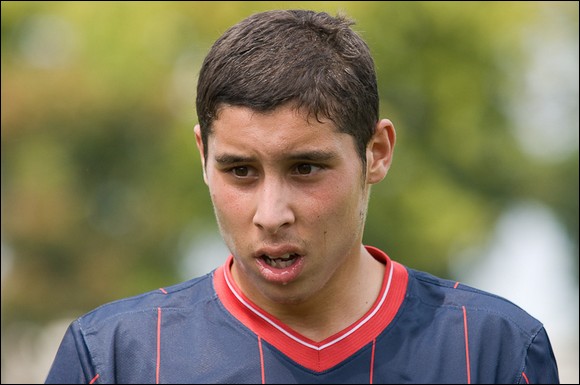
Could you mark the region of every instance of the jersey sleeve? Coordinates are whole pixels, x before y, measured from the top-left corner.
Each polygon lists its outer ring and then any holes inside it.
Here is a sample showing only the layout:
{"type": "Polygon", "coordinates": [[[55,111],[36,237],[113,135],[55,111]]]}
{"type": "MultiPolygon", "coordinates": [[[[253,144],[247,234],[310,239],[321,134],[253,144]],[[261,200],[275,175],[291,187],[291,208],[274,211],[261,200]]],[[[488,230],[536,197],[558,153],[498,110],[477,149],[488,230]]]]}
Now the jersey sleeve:
{"type": "Polygon", "coordinates": [[[559,377],[557,365],[553,351],[547,333],[542,327],[533,340],[528,349],[524,367],[519,384],[555,384],[559,383],[559,377]]]}
{"type": "Polygon", "coordinates": [[[77,321],[73,321],[67,330],[60,345],[52,365],[45,382],[47,384],[74,384],[89,383],[96,379],[97,374],[91,362],[90,355],[77,321]]]}

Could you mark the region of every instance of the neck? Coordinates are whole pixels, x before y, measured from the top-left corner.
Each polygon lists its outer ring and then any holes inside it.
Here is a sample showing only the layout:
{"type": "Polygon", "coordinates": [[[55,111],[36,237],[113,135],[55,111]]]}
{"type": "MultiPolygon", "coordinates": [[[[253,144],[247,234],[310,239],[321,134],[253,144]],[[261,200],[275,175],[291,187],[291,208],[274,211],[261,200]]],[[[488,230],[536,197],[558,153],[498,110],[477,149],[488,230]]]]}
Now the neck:
{"type": "Polygon", "coordinates": [[[318,292],[316,296],[300,303],[290,303],[262,305],[263,309],[300,334],[314,341],[319,342],[347,328],[361,318],[370,310],[378,297],[381,289],[384,275],[385,266],[370,255],[366,249],[361,246],[361,251],[353,261],[345,266],[318,292]]]}

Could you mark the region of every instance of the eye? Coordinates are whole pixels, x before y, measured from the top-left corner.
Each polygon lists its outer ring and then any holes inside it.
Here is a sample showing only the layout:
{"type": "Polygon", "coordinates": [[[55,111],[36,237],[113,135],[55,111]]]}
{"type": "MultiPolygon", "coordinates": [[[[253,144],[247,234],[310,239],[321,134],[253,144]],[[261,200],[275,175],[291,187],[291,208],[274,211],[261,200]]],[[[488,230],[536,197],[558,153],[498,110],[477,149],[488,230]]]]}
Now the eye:
{"type": "Polygon", "coordinates": [[[249,171],[248,167],[244,166],[238,166],[240,167],[235,167],[231,169],[231,172],[237,177],[245,177],[249,176],[249,171]]]}
{"type": "Polygon", "coordinates": [[[321,167],[306,163],[296,165],[294,170],[295,174],[300,175],[310,175],[315,173],[321,169],[321,167]]]}
{"type": "Polygon", "coordinates": [[[225,171],[234,177],[243,180],[250,179],[254,179],[258,177],[258,172],[255,167],[249,166],[237,166],[233,167],[230,167],[225,171]]]}
{"type": "Polygon", "coordinates": [[[301,164],[296,167],[296,170],[298,174],[305,175],[310,174],[312,171],[312,166],[309,164],[301,164]]]}

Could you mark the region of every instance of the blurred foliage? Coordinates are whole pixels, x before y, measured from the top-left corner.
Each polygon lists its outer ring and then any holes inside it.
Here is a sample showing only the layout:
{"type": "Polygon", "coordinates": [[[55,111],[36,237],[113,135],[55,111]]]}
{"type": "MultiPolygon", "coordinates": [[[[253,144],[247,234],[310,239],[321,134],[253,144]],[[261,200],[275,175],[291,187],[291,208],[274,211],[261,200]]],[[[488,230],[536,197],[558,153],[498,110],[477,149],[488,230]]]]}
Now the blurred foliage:
{"type": "Polygon", "coordinates": [[[549,206],[566,227],[577,250],[578,246],[578,149],[554,161],[541,160],[524,152],[514,136],[509,100],[519,92],[527,58],[520,42],[527,28],[538,25],[547,11],[556,13],[577,41],[578,35],[578,2],[71,2],[1,2],[2,235],[3,251],[13,256],[10,272],[2,281],[2,326],[21,321],[41,322],[63,316],[77,316],[105,302],[178,282],[184,244],[215,223],[193,136],[196,77],[201,63],[211,44],[225,29],[253,12],[276,8],[309,8],[334,14],[341,9],[357,21],[355,28],[367,40],[376,60],[382,104],[380,116],[392,119],[398,133],[394,164],[386,180],[374,187],[364,242],[385,249],[393,258],[412,267],[448,277],[448,258],[460,249],[485,242],[499,214],[514,201],[535,199],[549,206]]]}

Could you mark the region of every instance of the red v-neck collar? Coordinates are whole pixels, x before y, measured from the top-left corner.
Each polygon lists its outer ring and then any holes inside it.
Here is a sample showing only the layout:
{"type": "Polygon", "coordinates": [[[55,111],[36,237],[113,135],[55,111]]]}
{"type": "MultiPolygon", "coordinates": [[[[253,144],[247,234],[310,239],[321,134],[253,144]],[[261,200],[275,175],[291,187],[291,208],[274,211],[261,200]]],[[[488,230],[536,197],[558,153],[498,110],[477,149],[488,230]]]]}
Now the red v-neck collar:
{"type": "Polygon", "coordinates": [[[319,372],[329,369],[347,358],[375,339],[389,324],[396,314],[404,298],[407,286],[408,276],[406,268],[400,264],[391,260],[385,253],[378,249],[370,246],[366,246],[367,251],[376,259],[385,265],[385,274],[380,293],[372,307],[365,315],[352,325],[320,342],[316,342],[296,332],[268,313],[260,308],[244,295],[234,281],[230,270],[234,258],[230,255],[225,264],[219,267],[214,274],[214,285],[219,298],[229,312],[253,332],[299,364],[311,370],[319,372]]]}

